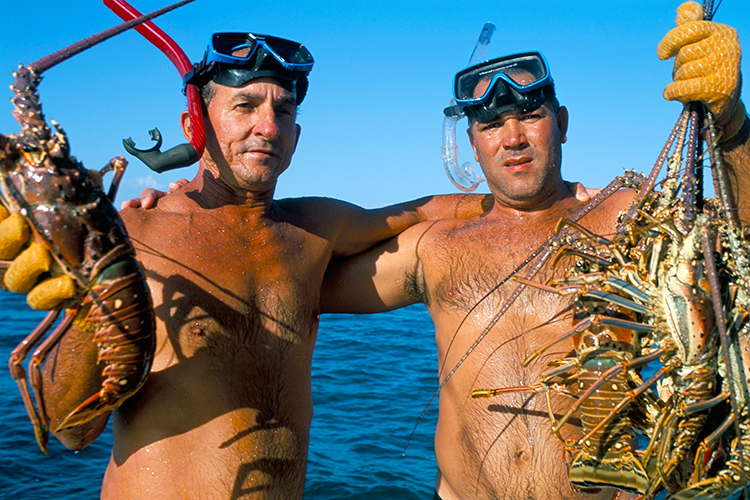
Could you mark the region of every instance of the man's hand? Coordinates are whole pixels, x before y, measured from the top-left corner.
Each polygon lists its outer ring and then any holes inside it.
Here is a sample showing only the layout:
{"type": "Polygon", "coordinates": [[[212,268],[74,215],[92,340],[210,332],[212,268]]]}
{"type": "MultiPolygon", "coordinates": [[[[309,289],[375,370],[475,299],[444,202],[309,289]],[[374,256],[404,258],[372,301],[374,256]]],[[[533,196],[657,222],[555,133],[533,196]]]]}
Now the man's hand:
{"type": "Polygon", "coordinates": [[[189,183],[187,179],[180,179],[176,181],[169,183],[169,193],[150,188],[142,190],[141,197],[123,201],[121,204],[121,209],[129,208],[139,208],[148,209],[153,207],[157,200],[172,192],[180,190],[189,183]]]}
{"type": "Polygon", "coordinates": [[[684,102],[695,101],[703,102],[714,115],[717,126],[721,129],[721,142],[728,141],[738,133],[746,118],[745,108],[739,97],[741,76],[740,69],[741,49],[738,36],[734,29],[725,25],[703,20],[703,9],[697,2],[689,1],[684,3],[678,8],[676,21],[677,27],[669,31],[659,44],[657,50],[658,58],[665,60],[675,56],[673,75],[674,82],[668,85],[664,92],[665,99],[684,102]]]}

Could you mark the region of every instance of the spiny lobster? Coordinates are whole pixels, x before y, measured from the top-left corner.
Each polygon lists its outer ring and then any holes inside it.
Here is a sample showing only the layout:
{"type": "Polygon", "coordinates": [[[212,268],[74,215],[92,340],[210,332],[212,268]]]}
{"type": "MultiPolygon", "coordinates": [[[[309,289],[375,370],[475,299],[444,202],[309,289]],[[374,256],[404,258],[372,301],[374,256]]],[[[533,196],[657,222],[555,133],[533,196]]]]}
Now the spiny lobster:
{"type": "Polygon", "coordinates": [[[92,36],[26,66],[21,65],[14,74],[13,93],[14,116],[21,127],[20,135],[0,135],[0,202],[4,211],[0,228],[0,268],[4,270],[3,285],[13,291],[30,292],[27,299],[32,307],[50,311],[36,329],[13,350],[9,362],[11,374],[18,384],[26,410],[32,422],[39,447],[47,454],[49,419],[44,407],[41,368],[49,354],[73,324],[91,333],[91,341],[97,344],[102,380],[101,389],[84,401],[67,416],[55,431],[83,424],[105,412],[116,408],[142,386],[150,370],[155,347],[155,322],[150,292],[123,223],[112,203],[127,163],[122,157],[113,158],[102,171],[89,171],[70,154],[67,135],[54,120],[55,133],[46,124],[37,90],[43,72],[78,53],[120,33],[192,1],[184,0],[92,36]],[[101,185],[101,176],[108,171],[114,172],[109,192],[105,194],[101,185]],[[28,379],[22,363],[31,354],[28,379]],[[46,334],[47,338],[31,353],[46,334]],[[63,319],[55,325],[64,309],[63,319]]]}

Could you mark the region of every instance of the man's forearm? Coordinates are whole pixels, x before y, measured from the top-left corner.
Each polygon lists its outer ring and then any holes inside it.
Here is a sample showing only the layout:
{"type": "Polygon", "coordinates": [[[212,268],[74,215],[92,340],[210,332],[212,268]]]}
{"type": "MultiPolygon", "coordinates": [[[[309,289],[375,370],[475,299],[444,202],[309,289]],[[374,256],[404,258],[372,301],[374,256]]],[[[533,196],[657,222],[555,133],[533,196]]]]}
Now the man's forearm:
{"type": "Polygon", "coordinates": [[[436,220],[450,218],[469,218],[477,216],[491,209],[493,202],[492,194],[449,194],[447,195],[437,195],[426,198],[424,203],[417,207],[417,212],[421,221],[436,220]]]}
{"type": "Polygon", "coordinates": [[[743,225],[750,225],[750,119],[746,118],[740,132],[731,140],[720,144],[720,148],[731,186],[731,198],[738,211],[738,219],[743,225]]]}

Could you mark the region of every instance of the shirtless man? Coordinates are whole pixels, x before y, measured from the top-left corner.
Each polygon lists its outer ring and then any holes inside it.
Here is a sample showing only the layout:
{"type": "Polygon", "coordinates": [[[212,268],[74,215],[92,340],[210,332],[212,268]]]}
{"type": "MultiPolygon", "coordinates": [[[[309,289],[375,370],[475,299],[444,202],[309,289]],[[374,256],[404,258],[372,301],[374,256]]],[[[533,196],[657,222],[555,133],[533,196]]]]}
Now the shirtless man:
{"type": "MultiPolygon", "coordinates": [[[[322,296],[322,312],[345,311],[355,313],[379,312],[423,301],[434,321],[441,383],[483,331],[519,283],[511,281],[484,297],[552,234],[559,219],[576,214],[583,205],[561,179],[561,145],[566,141],[568,110],[558,105],[545,60],[529,53],[491,60],[456,74],[455,98],[470,118],[469,138],[495,201],[491,211],[473,219],[432,221],[413,226],[394,239],[328,270],[322,296]]],[[[471,399],[472,390],[528,385],[538,381],[550,360],[566,357],[572,350],[572,341],[558,343],[526,367],[521,364],[528,355],[571,327],[570,300],[528,286],[441,390],[435,443],[438,471],[435,499],[456,500],[613,498],[611,488],[588,495],[571,490],[560,441],[551,433],[545,394],[509,393],[486,399],[471,399]]],[[[671,52],[666,37],[659,49],[671,58],[684,45],[677,58],[678,66],[699,57],[696,46],[709,47],[703,90],[714,91],[708,99],[693,89],[683,94],[674,83],[667,90],[667,96],[685,101],[701,99],[713,110],[725,134],[725,161],[734,169],[736,185],[741,188],[739,206],[746,207],[750,169],[749,123],[738,95],[739,57],[731,61],[717,53],[716,47],[726,44],[723,54],[739,54],[739,43],[712,22],[703,37],[686,37],[697,25],[686,22],[668,35],[679,40],[671,52]],[[736,70],[733,81],[714,77],[723,63],[736,70]]],[[[612,234],[618,213],[629,206],[634,192],[622,189],[581,220],[582,225],[599,234],[612,234]]],[[[560,417],[570,405],[570,398],[552,394],[554,413],[560,417]]],[[[565,439],[581,437],[580,421],[562,428],[565,439]]],[[[543,282],[552,277],[548,267],[534,279],[543,282]]],[[[675,73],[676,80],[682,79],[687,65],[675,73]]]]}
{"type": "MultiPolygon", "coordinates": [[[[289,166],[301,129],[295,122],[297,105],[303,100],[313,59],[305,47],[286,40],[243,34],[231,34],[235,39],[228,50],[213,42],[196,71],[185,80],[201,86],[205,107],[206,148],[196,176],[183,190],[162,199],[152,211],[126,209],[121,212],[152,291],[157,321],[156,353],[151,373],[143,388],[113,413],[114,446],[103,484],[102,498],[302,499],[312,411],[311,361],[318,328],[321,283],[331,256],[358,253],[418,222],[440,216],[472,216],[482,212],[481,197],[452,197],[425,199],[377,210],[367,210],[336,200],[317,198],[273,200],[277,179],[289,166]]],[[[99,389],[102,379],[90,333],[71,331],[45,366],[45,385],[55,383],[56,391],[44,391],[52,429],[88,395],[99,389]]],[[[104,414],[87,424],[54,434],[70,449],[81,449],[100,435],[110,415],[104,414]]],[[[186,111],[181,118],[185,136],[191,138],[191,124],[186,111]]]]}

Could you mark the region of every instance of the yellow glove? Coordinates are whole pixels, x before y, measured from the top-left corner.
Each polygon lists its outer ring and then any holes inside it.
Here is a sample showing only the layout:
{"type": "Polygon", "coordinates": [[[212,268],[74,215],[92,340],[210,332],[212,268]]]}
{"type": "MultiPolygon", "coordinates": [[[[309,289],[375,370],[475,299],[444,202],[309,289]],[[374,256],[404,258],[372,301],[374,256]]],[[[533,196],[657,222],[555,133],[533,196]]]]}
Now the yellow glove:
{"type": "Polygon", "coordinates": [[[48,250],[38,243],[31,241],[31,234],[27,223],[18,213],[10,215],[5,209],[0,206],[0,260],[13,260],[2,277],[3,286],[12,291],[22,293],[28,292],[27,301],[32,308],[39,310],[47,310],[53,308],[65,299],[73,297],[75,290],[74,281],[67,276],[61,275],[49,278],[36,286],[39,277],[50,270],[52,263],[52,259],[48,250]],[[21,249],[28,244],[27,248],[21,249]]]}
{"type": "Polygon", "coordinates": [[[747,117],[743,103],[739,100],[741,75],[740,70],[741,49],[738,36],[734,29],[725,25],[703,20],[703,9],[697,2],[689,1],[682,4],[677,11],[676,28],[670,30],[658,45],[657,52],[659,58],[665,60],[675,56],[673,75],[674,82],[668,85],[664,92],[665,99],[684,102],[695,101],[703,102],[714,115],[716,124],[721,130],[720,142],[727,141],[738,133],[747,117]]]}

